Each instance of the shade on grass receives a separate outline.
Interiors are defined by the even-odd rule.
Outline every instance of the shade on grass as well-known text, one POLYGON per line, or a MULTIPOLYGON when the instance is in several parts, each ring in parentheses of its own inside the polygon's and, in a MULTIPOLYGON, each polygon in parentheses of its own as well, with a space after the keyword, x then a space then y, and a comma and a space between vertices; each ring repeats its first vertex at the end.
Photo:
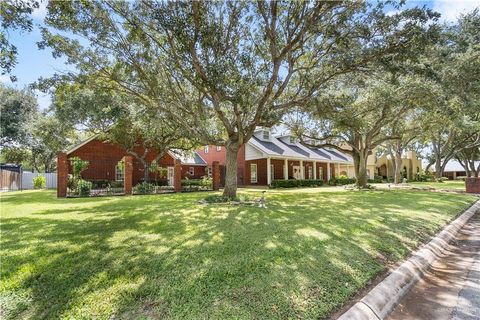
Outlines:
MULTIPOLYGON (((401 259, 474 201, 473 196, 412 191, 346 191, 334 188, 267 191, 267 209, 221 205, 203 206, 195 203, 207 193, 80 199, 57 199, 51 190, 1 194, 1 275, 0 302, 4 318, 31 318, 120 319, 277 318, 323 318, 344 303, 389 263, 401 259)), ((242 191, 258 196, 259 191, 242 191)))

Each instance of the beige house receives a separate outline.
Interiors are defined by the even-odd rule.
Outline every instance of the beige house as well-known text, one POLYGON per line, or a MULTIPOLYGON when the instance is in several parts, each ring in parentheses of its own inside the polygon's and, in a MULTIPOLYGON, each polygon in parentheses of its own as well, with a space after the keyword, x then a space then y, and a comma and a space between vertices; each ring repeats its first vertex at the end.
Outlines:
MULTIPOLYGON (((422 162, 417 156, 415 151, 406 151, 402 156, 402 161, 401 168, 402 175, 406 176, 407 179, 415 179, 417 175, 422 169, 422 162)), ((390 155, 384 155, 376 160, 377 175, 385 178, 388 177, 392 177, 394 174, 393 164, 390 155)))
MULTIPOLYGON (((390 155, 384 155, 380 157, 375 156, 375 150, 372 155, 368 156, 367 161, 367 175, 369 179, 374 179, 375 176, 379 176, 385 179, 388 177, 393 177, 394 173, 393 164, 390 155)), ((409 179, 414 179, 418 173, 422 170, 422 162, 417 156, 415 151, 406 151, 402 157, 402 173, 409 179)), ((345 175, 349 177, 355 177, 355 172, 353 164, 338 164, 338 171, 340 175, 345 175)))

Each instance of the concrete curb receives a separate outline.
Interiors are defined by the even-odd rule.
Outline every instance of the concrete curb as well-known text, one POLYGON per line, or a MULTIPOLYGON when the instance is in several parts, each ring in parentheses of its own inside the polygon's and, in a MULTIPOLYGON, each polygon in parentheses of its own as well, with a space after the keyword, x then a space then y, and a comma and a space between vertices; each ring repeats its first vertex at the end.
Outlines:
POLYGON ((391 313, 400 300, 423 275, 437 258, 441 256, 447 245, 456 235, 465 224, 480 208, 480 200, 478 200, 472 206, 446 227, 428 243, 423 246, 410 258, 396 269, 359 301, 337 319, 342 320, 384 319, 391 313))

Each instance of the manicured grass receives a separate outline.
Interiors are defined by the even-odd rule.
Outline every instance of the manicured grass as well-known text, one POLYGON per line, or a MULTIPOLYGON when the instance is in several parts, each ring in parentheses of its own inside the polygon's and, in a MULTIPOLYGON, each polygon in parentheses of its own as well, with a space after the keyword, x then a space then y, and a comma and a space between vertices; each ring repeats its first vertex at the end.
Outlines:
MULTIPOLYGON (((0 299, 2 317, 6 319, 68 318, 73 319, 181 319, 324 318, 345 302, 388 264, 400 260, 475 200, 473 196, 416 191, 347 191, 335 188, 267 191, 267 208, 218 205, 205 206, 196 203, 205 193, 81 199, 56 199, 53 191, 36 191, 1 194, 1 274, 0 299)), ((259 196, 260 190, 242 190, 251 195, 259 196)))
POLYGON ((426 188, 432 188, 438 190, 454 190, 465 191, 465 182, 460 180, 447 180, 449 181, 439 182, 410 182, 409 184, 415 187, 426 188))

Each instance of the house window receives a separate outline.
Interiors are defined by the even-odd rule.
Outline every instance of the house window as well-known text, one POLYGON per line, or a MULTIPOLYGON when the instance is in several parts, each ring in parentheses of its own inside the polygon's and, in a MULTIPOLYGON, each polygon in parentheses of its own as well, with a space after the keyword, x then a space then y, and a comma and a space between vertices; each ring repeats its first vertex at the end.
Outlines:
POLYGON ((263 139, 265 140, 269 140, 270 134, 270 132, 266 130, 264 130, 263 133, 263 139))
POLYGON ((221 151, 221 146, 216 146, 216 151, 221 151))
POLYGON ((319 179, 322 179, 323 181, 323 167, 321 167, 317 168, 319 169, 319 179))
POLYGON ((118 181, 124 181, 124 164, 121 160, 120 163, 119 161, 115 167, 115 180, 118 181))
POLYGON ((251 174, 250 181, 252 183, 257 183, 257 164, 251 164, 250 167, 250 176, 251 174))
POLYGON ((272 182, 274 179, 274 166, 272 163, 270 166, 270 178, 272 182))
POLYGON ((204 152, 206 155, 209 151, 209 146, 207 145, 205 146, 204 147, 204 152))
POLYGON ((209 177, 213 176, 212 175, 212 170, 210 166, 206 168, 206 175, 209 177))
POLYGON ((307 169, 307 173, 308 179, 313 179, 313 171, 311 166, 308 166, 307 169))
POLYGON ((188 171, 190 176, 193 176, 194 174, 194 167, 189 167, 189 171, 188 171))

